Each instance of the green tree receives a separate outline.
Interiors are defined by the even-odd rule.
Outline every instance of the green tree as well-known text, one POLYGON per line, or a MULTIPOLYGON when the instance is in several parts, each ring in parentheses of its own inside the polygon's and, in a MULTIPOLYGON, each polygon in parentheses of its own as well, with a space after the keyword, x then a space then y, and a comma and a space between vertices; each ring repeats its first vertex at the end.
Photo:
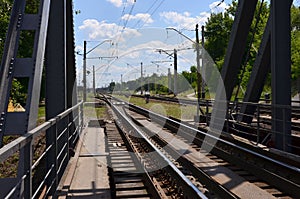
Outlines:
POLYGON ((205 26, 205 48, 216 63, 220 70, 222 66, 224 61, 224 56, 226 52, 226 48, 228 43, 233 20, 229 13, 225 12, 226 13, 212 13, 207 22, 205 26))
POLYGON ((2 58, 4 46, 7 30, 9 22, 11 9, 12 7, 12 0, 0 0, 0 8, 1 6, 0 13, 0 54, 1 58, 2 58))
MULTIPOLYGON (((237 7, 237 1, 233 1, 231 5, 226 9, 224 13, 212 13, 207 22, 205 26, 206 29, 205 34, 205 48, 208 52, 221 71, 222 66, 223 66, 230 35, 234 19, 234 17, 237 7)), ((254 20, 253 20, 250 28, 250 32, 247 39, 247 46, 244 50, 244 55, 239 76, 237 84, 242 87, 246 87, 249 79, 256 56, 261 40, 269 14, 269 6, 265 1, 262 5, 259 0, 256 10, 254 14, 254 20)))
POLYGON ((298 7, 292 6, 291 11, 291 51, 292 71, 292 78, 294 81, 298 78, 300 77, 300 8, 298 7))

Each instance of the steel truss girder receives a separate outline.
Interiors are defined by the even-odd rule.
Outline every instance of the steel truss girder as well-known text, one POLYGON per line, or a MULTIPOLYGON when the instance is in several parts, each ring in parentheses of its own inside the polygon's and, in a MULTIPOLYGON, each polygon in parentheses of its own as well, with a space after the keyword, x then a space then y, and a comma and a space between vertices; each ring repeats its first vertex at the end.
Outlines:
MULTIPOLYGON (((271 51, 271 17, 269 17, 264 33, 262 39, 252 70, 251 74, 246 90, 243 100, 243 102, 247 102, 258 103, 264 86, 265 82, 267 76, 270 71, 271 51)), ((251 123, 253 118, 252 116, 256 110, 256 106, 254 106, 247 104, 242 104, 242 105, 238 119, 240 121, 248 123, 251 123)))
MULTIPOLYGON (((47 40, 45 66, 46 64, 46 119, 52 118, 69 108, 73 105, 77 103, 76 76, 74 44, 72 0, 52 0, 51 3, 47 40)), ((51 173, 49 179, 46 183, 49 188, 52 185, 51 191, 50 189, 48 194, 55 197, 55 192, 64 170, 69 160, 69 156, 65 160, 59 161, 57 159, 58 151, 61 150, 59 144, 55 145, 57 137, 57 131, 62 132, 64 127, 68 124, 68 117, 58 124, 57 129, 53 128, 46 131, 46 143, 47 147, 54 145, 49 153, 46 160, 47 162, 47 169, 50 169, 54 164, 54 169, 51 173), (53 185, 53 179, 55 180, 53 185)), ((68 144, 64 150, 68 150, 74 146, 75 140, 68 140, 71 135, 68 133, 64 133, 60 139, 65 140, 68 144)), ((73 116, 69 116, 69 120, 71 120, 78 115, 78 112, 73 112, 73 116)), ((76 128, 73 123, 68 129, 69 131, 76 128)), ((65 154, 69 154, 68 151, 65 154)))
POLYGON ((256 7, 257 3, 257 0, 239 0, 237 10, 235 16, 234 22, 232 28, 224 62, 222 69, 221 74, 224 84, 226 92, 226 96, 227 100, 231 100, 232 93, 237 81, 238 73, 242 64, 244 54, 247 42, 247 38, 251 25, 256 7))
POLYGON ((289 151, 290 149, 289 145, 291 138, 291 69, 291 42, 290 11, 292 0, 271 0, 271 10, 272 14, 271 31, 271 69, 272 101, 272 130, 274 143, 276 148, 280 150, 289 151))
MULTIPOLYGON (((291 131, 291 82, 290 78, 291 72, 291 59, 290 44, 291 40, 290 33, 290 9, 292 4, 292 0, 278 3, 274 0, 271 3, 271 7, 270 14, 262 40, 251 74, 243 101, 256 103, 259 101, 264 85, 266 78, 271 69, 272 89, 272 128, 274 145, 278 149, 289 151, 289 147, 291 131)), ((240 112, 239 121, 250 123, 254 119, 250 116, 254 114, 256 107, 247 104, 243 104, 240 112)))
MULTIPOLYGON (((39 9, 37 14, 29 14, 25 13, 26 0, 15 0, 13 6, 10 22, 5 43, 5 46, 0 71, 0 79, 1 77, 0 90, 1 95, 0 102, 0 110, 1 114, 0 123, 0 144, 2 146, 3 136, 8 135, 23 135, 36 126, 40 93, 40 89, 43 65, 49 12, 50 0, 41 0, 39 9), (25 111, 21 112, 8 112, 8 108, 13 78, 24 77, 28 79, 28 87, 25 111), (18 57, 18 50, 20 42, 20 32, 29 30, 34 31, 34 43, 31 47, 33 52, 31 57, 27 58, 18 57)), ((32 194, 31 189, 32 184, 31 177, 32 155, 32 146, 30 142, 20 151, 19 162, 17 174, 17 178, 13 179, 9 179, 5 178, 0 180, 1 191, 0 196, 2 199, 2 194, 6 194, 26 173, 27 177, 20 183, 19 192, 13 196, 16 197, 21 195, 25 198, 31 198, 32 194)))

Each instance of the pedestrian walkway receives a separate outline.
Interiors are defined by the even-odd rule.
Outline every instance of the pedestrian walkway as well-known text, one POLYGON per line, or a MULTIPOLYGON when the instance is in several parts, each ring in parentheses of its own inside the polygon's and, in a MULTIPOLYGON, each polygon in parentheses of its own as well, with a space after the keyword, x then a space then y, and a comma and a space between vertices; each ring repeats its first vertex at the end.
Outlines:
POLYGON ((111 198, 110 191, 109 181, 109 177, 107 165, 107 158, 108 154, 105 148, 105 142, 106 138, 104 133, 104 129, 99 127, 87 127, 80 139, 76 151, 75 156, 71 160, 63 180, 60 185, 58 190, 58 194, 60 199, 67 198, 78 198, 82 199, 87 198, 91 199, 96 198, 101 198, 106 199, 111 198))

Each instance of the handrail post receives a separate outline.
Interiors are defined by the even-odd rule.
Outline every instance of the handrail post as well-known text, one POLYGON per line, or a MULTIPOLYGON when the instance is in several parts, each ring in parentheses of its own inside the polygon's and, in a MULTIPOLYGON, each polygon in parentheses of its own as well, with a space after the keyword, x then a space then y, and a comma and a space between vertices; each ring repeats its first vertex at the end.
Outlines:
POLYGON ((259 144, 260 136, 260 105, 258 102, 257 107, 257 146, 259 144))
POLYGON ((73 112, 71 112, 67 115, 66 122, 67 120, 66 124, 67 124, 66 140, 67 148, 66 146, 67 160, 71 159, 70 158, 70 152, 69 154, 70 148, 70 135, 72 135, 72 133, 70 133, 70 129, 71 129, 70 127, 72 122, 70 120, 71 116, 70 118, 70 114, 73 112))
MULTIPOLYGON (((283 114, 282 112, 283 116, 282 118, 283 118, 282 124, 283 122, 283 129, 286 129, 286 114, 287 108, 286 107, 282 107, 283 114)), ((284 134, 286 133, 283 132, 283 137, 282 135, 283 141, 283 146, 282 144, 283 150, 283 151, 287 151, 286 148, 287 150, 286 143, 286 136, 289 136, 284 134)))
MULTIPOLYGON (((25 161, 23 163, 23 169, 24 173, 21 175, 26 175, 26 176, 22 184, 23 184, 24 188, 24 198, 27 199, 31 199, 32 197, 32 168, 32 162, 33 158, 32 147, 33 141, 32 143, 32 139, 22 150, 21 148, 21 153, 23 153, 24 154, 20 156, 22 157, 23 155, 23 158, 19 160, 21 161, 25 161)), ((21 177, 22 179, 22 176, 21 177)), ((21 192, 22 194, 22 191, 21 192)))
POLYGON ((80 133, 80 135, 84 126, 84 109, 83 111, 84 107, 84 103, 83 102, 80 106, 80 129, 81 127, 80 133))
POLYGON ((206 100, 206 124, 208 127, 209 123, 209 117, 208 119, 209 115, 208 116, 209 113, 209 106, 208 108, 209 104, 208 106, 208 101, 206 98, 205 102, 206 100))
POLYGON ((55 188, 53 185, 55 184, 56 186, 57 182, 57 158, 57 125, 56 121, 54 125, 47 130, 46 135, 46 146, 47 148, 51 146, 51 150, 50 148, 49 153, 47 156, 47 161, 46 166, 47 171, 51 170, 52 169, 51 173, 48 178, 46 183, 47 187, 48 191, 48 194, 51 195, 55 192, 55 188))
POLYGON ((228 134, 229 132, 229 122, 230 112, 229 111, 230 107, 229 109, 230 105, 230 101, 227 101, 227 105, 226 118, 226 122, 227 120, 226 125, 226 130, 228 134))

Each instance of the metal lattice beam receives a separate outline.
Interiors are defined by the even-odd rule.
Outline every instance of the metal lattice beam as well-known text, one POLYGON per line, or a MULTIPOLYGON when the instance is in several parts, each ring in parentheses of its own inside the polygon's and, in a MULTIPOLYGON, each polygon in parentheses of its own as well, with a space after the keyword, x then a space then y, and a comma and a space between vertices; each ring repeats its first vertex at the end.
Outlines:
POLYGON ((229 43, 227 49, 223 67, 221 72, 222 78, 224 82, 226 93, 227 100, 230 100, 232 93, 237 81, 238 73, 242 64, 244 54, 247 42, 247 38, 253 18, 257 2, 257 0, 239 0, 238 5, 233 25, 231 32, 229 43))
POLYGON ((271 0, 271 10, 272 14, 271 31, 271 54, 272 96, 272 125, 273 139, 275 143, 275 147, 280 150, 289 151, 288 143, 290 143, 291 127, 291 44, 290 11, 292 0, 271 0))

